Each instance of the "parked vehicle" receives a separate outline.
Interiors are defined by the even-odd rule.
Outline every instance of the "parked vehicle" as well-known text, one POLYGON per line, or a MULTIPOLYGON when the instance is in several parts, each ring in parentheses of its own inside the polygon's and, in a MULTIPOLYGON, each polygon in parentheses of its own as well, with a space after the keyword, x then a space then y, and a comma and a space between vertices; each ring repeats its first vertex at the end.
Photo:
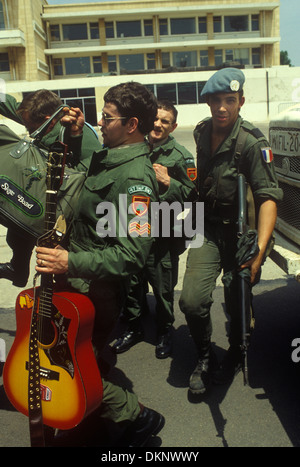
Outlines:
POLYGON ((280 187, 283 189, 284 197, 278 208, 278 215, 276 227, 276 244, 270 256, 273 261, 284 270, 287 274, 292 275, 300 282, 300 102, 284 111, 270 121, 269 128, 269 139, 272 149, 277 174, 280 187))

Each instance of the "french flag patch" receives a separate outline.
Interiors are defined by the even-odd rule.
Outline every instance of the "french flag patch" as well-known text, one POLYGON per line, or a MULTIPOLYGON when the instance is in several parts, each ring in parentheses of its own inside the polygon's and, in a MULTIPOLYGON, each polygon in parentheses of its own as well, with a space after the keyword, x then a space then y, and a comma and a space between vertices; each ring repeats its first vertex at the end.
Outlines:
POLYGON ((269 148, 263 148, 261 149, 264 161, 267 163, 270 163, 273 159, 273 154, 271 148, 267 147, 269 148))

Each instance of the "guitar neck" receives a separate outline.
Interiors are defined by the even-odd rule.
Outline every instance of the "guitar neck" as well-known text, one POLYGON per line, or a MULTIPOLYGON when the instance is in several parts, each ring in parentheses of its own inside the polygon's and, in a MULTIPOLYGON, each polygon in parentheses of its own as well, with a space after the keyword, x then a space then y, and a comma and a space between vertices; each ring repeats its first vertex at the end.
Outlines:
MULTIPOLYGON (((46 177, 46 198, 45 209, 44 234, 39 238, 38 243, 39 246, 43 246, 54 249, 57 244, 55 240, 55 236, 53 233, 56 223, 57 199, 57 193, 60 186, 61 186, 64 169, 66 153, 67 148, 63 143, 57 142, 55 150, 49 153, 47 176, 46 177)), ((40 303, 49 302, 49 309, 51 306, 53 287, 53 276, 50 274, 42 274, 41 279, 40 303)))
POLYGON ((39 316, 43 318, 49 318, 50 320, 52 313, 52 300, 54 284, 53 277, 51 274, 42 274, 41 281, 41 285, 39 295, 39 316))
POLYGON ((56 222, 56 218, 57 196, 57 192, 52 190, 47 190, 46 195, 45 214, 44 229, 44 233, 48 232, 54 228, 56 222))

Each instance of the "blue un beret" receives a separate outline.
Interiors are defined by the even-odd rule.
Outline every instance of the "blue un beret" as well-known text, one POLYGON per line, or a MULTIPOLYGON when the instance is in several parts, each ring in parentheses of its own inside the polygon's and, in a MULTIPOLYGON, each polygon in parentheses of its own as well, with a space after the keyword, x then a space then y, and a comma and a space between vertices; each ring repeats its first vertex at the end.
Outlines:
POLYGON ((204 96, 208 94, 212 94, 220 92, 237 92, 242 90, 245 80, 245 76, 243 72, 239 69, 235 68, 223 68, 212 75, 206 83, 201 92, 201 96, 204 96))

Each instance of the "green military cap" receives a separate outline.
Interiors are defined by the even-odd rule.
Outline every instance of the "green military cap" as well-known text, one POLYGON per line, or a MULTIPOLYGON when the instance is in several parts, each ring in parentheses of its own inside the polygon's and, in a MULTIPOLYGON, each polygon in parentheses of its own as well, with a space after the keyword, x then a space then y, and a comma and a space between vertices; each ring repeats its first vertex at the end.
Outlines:
POLYGON ((200 95, 203 96, 220 92, 237 92, 242 90, 245 80, 245 76, 243 72, 239 69, 235 68, 223 68, 212 75, 206 83, 200 95))

